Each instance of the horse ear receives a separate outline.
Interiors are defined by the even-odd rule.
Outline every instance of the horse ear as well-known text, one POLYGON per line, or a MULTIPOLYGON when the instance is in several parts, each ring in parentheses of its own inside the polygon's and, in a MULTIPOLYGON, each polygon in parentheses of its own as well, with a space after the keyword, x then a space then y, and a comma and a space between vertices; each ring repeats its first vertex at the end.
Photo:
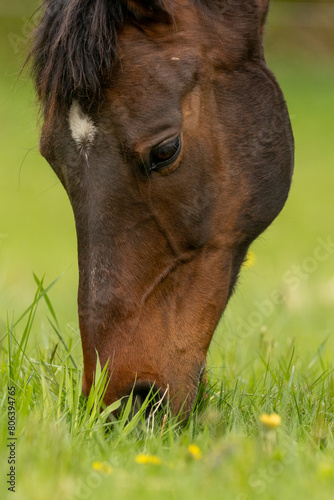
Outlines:
MULTIPOLYGON (((212 13, 216 12, 217 14, 221 13, 223 14, 227 11, 231 11, 243 9, 240 3, 249 4, 251 1, 247 0, 196 0, 201 4, 207 8, 212 13)), ((246 6, 254 9, 258 8, 257 17, 260 24, 260 31, 262 36, 263 30, 269 8, 270 0, 253 0, 251 6, 246 6)), ((186 4, 190 0, 184 0, 186 4)))
POLYGON ((261 29, 261 33, 263 33, 263 29, 266 19, 268 13, 270 0, 256 0, 257 5, 258 3, 259 11, 260 25, 261 29))

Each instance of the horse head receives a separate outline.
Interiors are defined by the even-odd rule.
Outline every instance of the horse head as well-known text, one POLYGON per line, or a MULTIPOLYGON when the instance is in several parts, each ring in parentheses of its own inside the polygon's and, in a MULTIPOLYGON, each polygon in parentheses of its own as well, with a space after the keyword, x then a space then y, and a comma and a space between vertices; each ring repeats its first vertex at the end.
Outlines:
POLYGON ((109 403, 129 394, 135 382, 135 392, 144 396, 153 385, 163 393, 168 389, 174 413, 191 410, 205 368, 206 354, 215 329, 235 286, 239 271, 252 241, 269 226, 283 208, 290 187, 293 161, 293 138, 283 95, 263 56, 262 38, 269 0, 46 0, 42 19, 36 30, 32 54, 35 82, 44 111, 40 148, 65 188, 74 211, 78 244, 79 278, 78 308, 84 360, 83 390, 87 394, 92 384, 97 352, 102 365, 108 363, 110 378, 104 402, 109 403))

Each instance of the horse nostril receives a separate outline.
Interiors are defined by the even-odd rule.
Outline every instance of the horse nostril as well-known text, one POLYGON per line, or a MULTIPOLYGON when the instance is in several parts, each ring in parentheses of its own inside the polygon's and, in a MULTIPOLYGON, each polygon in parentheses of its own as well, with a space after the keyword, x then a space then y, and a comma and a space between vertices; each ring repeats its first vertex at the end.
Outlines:
POLYGON ((145 402, 146 400, 146 406, 144 410, 145 417, 148 418, 151 412, 155 410, 155 409, 159 410, 159 405, 161 409, 164 403, 164 399, 161 394, 161 390, 157 387, 155 383, 151 383, 147 381, 139 381, 134 384, 133 390, 133 397, 132 408, 133 414, 137 413, 145 402))
POLYGON ((133 401, 132 405, 133 413, 137 413, 140 409, 146 400, 147 398, 147 405, 144 411, 147 417, 152 406, 151 401, 154 385, 152 385, 148 382, 139 382, 135 383, 133 390, 133 401))

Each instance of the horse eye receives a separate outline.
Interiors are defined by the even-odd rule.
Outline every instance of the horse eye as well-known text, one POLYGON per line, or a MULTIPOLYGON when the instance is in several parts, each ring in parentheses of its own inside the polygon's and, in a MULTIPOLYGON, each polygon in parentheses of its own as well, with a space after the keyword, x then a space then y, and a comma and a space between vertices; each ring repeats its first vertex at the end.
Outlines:
POLYGON ((180 135, 175 138, 169 142, 165 143, 159 145, 154 147, 151 151, 150 155, 150 159, 151 171, 158 171, 164 167, 169 165, 175 161, 179 155, 181 148, 181 139, 180 135))

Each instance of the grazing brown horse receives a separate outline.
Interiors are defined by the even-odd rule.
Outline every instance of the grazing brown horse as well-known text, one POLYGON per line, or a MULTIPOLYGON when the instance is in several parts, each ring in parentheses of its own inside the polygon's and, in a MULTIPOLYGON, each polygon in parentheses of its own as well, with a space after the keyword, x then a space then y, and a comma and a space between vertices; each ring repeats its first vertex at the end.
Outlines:
POLYGON ((278 215, 286 201, 291 181, 293 161, 293 139, 285 102, 277 82, 265 63, 262 46, 263 29, 269 0, 45 0, 43 17, 36 31, 31 55, 36 86, 44 114, 40 149, 66 189, 74 211, 78 241, 79 277, 79 315, 84 361, 83 391, 87 394, 92 384, 97 352, 102 365, 107 364, 111 376, 105 399, 107 404, 129 394, 136 381, 134 392, 144 397, 152 385, 164 392, 168 389, 174 413, 191 410, 205 366, 206 355, 213 333, 236 283, 239 270, 251 243, 278 215))

